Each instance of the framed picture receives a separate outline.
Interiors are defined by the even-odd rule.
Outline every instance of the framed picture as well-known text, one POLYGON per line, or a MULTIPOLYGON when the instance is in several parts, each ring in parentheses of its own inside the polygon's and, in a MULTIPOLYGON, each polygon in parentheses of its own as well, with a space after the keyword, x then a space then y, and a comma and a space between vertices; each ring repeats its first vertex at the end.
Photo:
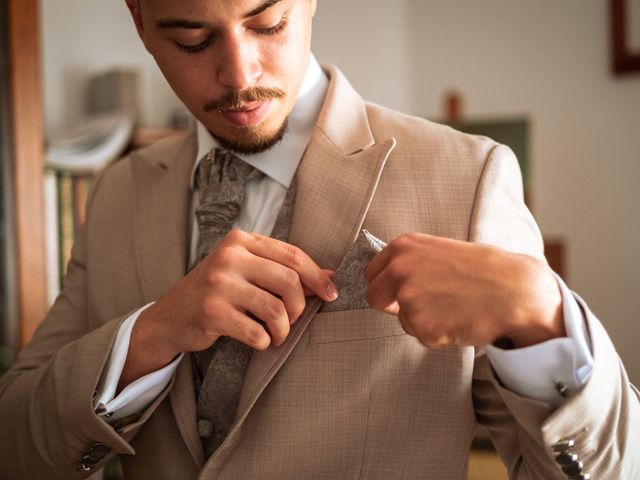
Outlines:
POLYGON ((610 0, 611 14, 611 25, 613 64, 613 69, 615 73, 619 75, 634 72, 640 72, 640 0, 610 0))

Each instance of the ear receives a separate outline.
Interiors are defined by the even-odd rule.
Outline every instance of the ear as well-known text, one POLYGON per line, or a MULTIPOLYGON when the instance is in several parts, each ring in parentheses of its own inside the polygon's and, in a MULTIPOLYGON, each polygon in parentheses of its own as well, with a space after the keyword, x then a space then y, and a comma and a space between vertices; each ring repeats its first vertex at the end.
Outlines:
POLYGON ((125 0, 139 35, 144 43, 144 28, 142 20, 142 17, 140 9, 140 4, 139 0, 125 0))

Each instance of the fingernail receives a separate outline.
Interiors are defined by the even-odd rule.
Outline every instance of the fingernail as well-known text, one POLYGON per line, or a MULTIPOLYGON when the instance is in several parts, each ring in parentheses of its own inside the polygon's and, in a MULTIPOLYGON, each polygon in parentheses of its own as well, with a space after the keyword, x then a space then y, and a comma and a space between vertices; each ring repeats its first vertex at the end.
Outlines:
POLYGON ((326 291, 328 299, 328 301, 335 301, 338 297, 339 295, 337 290, 335 286, 331 283, 327 286, 327 287, 326 291))

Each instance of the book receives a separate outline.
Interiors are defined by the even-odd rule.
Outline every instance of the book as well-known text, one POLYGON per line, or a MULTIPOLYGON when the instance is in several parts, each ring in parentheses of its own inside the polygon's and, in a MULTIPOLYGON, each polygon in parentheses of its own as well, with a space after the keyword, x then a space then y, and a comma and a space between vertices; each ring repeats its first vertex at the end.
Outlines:
POLYGON ((57 177, 58 191, 58 213, 59 225, 60 273, 61 283, 66 273, 67 267, 71 256, 71 252, 75 236, 74 188, 73 187, 73 178, 70 172, 63 171, 58 173, 57 177))
POLYGON ((74 224, 75 228, 74 230, 76 235, 78 234, 84 225, 86 217, 86 204, 89 192, 92 186, 95 177, 90 175, 73 176, 74 204, 74 224))
POLYGON ((45 245, 47 285, 47 299, 49 307, 53 304, 60 292, 61 282, 60 264, 61 264, 59 249, 58 192, 57 175, 55 171, 48 169, 45 173, 44 181, 45 221, 45 245))

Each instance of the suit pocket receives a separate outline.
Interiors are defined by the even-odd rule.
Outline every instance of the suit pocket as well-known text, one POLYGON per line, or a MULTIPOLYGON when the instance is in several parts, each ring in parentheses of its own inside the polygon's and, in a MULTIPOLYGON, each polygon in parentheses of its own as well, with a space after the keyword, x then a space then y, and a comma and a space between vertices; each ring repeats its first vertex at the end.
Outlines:
POLYGON ((397 336, 406 334, 403 329, 397 317, 374 309, 368 308, 364 309, 328 312, 320 312, 315 315, 309 326, 309 344, 335 343, 397 336))

